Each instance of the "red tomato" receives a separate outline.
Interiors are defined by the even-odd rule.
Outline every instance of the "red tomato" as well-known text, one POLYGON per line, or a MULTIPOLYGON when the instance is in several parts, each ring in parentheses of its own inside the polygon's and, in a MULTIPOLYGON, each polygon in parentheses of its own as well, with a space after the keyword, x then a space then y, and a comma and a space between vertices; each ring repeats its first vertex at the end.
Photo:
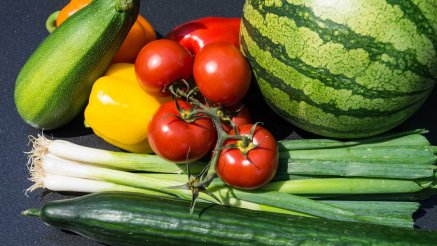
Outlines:
POLYGON ((192 56, 187 49, 177 42, 175 41, 163 39, 159 39, 151 42, 144 46, 139 52, 135 62, 135 69, 138 81, 143 89, 148 92, 157 95, 168 96, 168 93, 163 93, 164 90, 170 85, 176 81, 182 79, 187 79, 192 75, 193 65, 193 60, 192 56))
MULTIPOLYGON (((224 110, 228 110, 231 115, 231 119, 233 123, 237 126, 243 125, 244 124, 248 124, 252 123, 252 121, 250 113, 246 105, 240 104, 238 104, 234 106, 226 109, 224 110)), ((223 129, 227 132, 230 132, 233 128, 226 122, 222 124, 223 129)))
MULTIPOLYGON (((256 126, 252 141, 255 147, 247 149, 244 148, 241 140, 232 140, 226 141, 225 146, 233 144, 237 144, 239 148, 224 148, 221 152, 217 165, 217 172, 219 177, 227 184, 234 187, 244 189, 256 189, 270 182, 276 173, 278 165, 279 154, 276 140, 271 133, 261 126, 256 126), (247 151, 246 156, 242 155, 244 151, 247 151)), ((238 127, 240 135, 249 136, 253 125, 251 124, 246 124, 238 127)), ((230 134, 234 134, 233 130, 230 134)))
MULTIPOLYGON (((158 155, 165 159, 178 163, 195 161, 206 155, 212 148, 215 143, 216 137, 216 131, 212 122, 209 118, 203 117, 189 123, 180 118, 181 115, 178 110, 174 101, 169 101, 161 106, 154 115, 149 125, 149 129, 148 141, 153 151, 158 155)), ((180 107, 187 112, 193 108, 187 101, 178 100, 180 107)))
POLYGON ((249 89, 251 78, 251 71, 248 62, 240 51, 232 44, 220 42, 216 42, 205 46, 195 57, 193 69, 193 73, 195 82, 200 91, 205 98, 214 103, 220 104, 224 106, 232 106, 241 101, 249 89))

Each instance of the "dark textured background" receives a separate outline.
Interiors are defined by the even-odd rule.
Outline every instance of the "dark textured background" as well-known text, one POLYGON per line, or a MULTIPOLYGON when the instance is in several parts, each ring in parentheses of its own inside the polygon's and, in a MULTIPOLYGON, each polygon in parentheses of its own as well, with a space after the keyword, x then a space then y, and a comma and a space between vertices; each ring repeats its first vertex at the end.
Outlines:
MULTIPOLYGON (((45 0, 31 1, 1 0, 0 5, 0 83, 2 94, 0 98, 0 110, 1 114, 0 127, 0 198, 0 233, 1 245, 97 245, 77 235, 49 227, 36 218, 27 218, 20 216, 20 212, 30 207, 39 207, 45 202, 55 199, 68 197, 68 195, 49 192, 41 190, 25 195, 24 190, 31 185, 26 167, 27 159, 23 152, 28 151, 28 135, 35 135, 41 132, 25 124, 18 115, 15 109, 13 98, 13 90, 16 77, 21 67, 35 48, 48 34, 45 28, 45 21, 48 15, 64 6, 68 0, 45 0)), ((226 16, 233 17, 240 16, 244 0, 160 0, 148 1, 142 0, 140 13, 148 19, 158 32, 163 35, 175 26, 186 21, 205 16, 226 16)), ((255 120, 264 122, 266 127, 270 129, 278 139, 301 137, 314 137, 297 129, 280 119, 267 108, 255 90, 251 92, 247 99, 250 103, 250 109, 255 120)), ((115 149, 105 143, 90 132, 82 127, 83 117, 79 117, 69 125, 55 131, 47 131, 46 134, 52 137, 65 139, 88 146, 110 149, 115 149)), ((433 144, 437 145, 436 109, 432 107, 437 105, 437 93, 435 89, 433 94, 419 112, 395 130, 402 130, 418 128, 428 128, 431 132, 427 136, 433 144)), ((416 226, 428 229, 437 230, 437 197, 423 203, 422 210, 416 214, 416 226)))

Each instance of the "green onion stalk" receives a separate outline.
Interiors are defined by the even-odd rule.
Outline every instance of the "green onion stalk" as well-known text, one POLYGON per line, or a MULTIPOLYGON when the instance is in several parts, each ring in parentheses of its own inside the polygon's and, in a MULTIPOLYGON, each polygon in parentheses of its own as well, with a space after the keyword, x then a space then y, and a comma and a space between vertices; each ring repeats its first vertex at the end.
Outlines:
MULTIPOLYGON (((157 196, 174 197, 187 200, 192 199, 190 190, 173 188, 179 186, 186 176, 177 174, 134 173, 102 167, 94 166, 63 159, 48 153, 39 164, 31 167, 33 186, 29 188, 29 191, 42 187, 57 191, 92 192, 114 191, 135 192, 157 196)), ((354 211, 346 207, 338 206, 331 203, 315 201, 311 199, 276 191, 245 191, 231 188, 225 185, 218 180, 214 180, 210 185, 209 189, 215 196, 219 198, 222 204, 232 206, 255 210, 315 217, 347 221, 356 221, 402 227, 412 227, 412 219, 385 216, 380 212, 365 214, 354 211)), ((202 193, 198 195, 200 202, 218 203, 214 198, 202 193)))
MULTIPOLYGON (((384 141, 379 138, 371 142, 364 140, 362 145, 355 141, 347 142, 341 142, 330 140, 295 140, 279 141, 281 159, 275 180, 282 180, 293 179, 300 176, 321 177, 359 177, 415 180, 428 178, 432 180, 435 175, 436 147, 431 145, 422 134, 424 130, 415 130, 398 137, 388 138, 384 141)), ((171 162, 154 155, 150 155, 102 150, 77 145, 67 141, 60 140, 52 141, 41 136, 33 139, 33 150, 29 153, 31 158, 38 158, 46 153, 51 153, 62 158, 97 165, 102 165, 119 170, 170 173, 186 173, 186 165, 171 162)), ((199 173, 206 164, 201 162, 192 162, 189 167, 192 173, 199 173)))
MULTIPOLYGON (((219 201, 205 194, 199 194, 199 201, 233 206, 265 211, 350 221, 357 221, 405 227, 412 227, 413 223, 411 215, 419 207, 417 202, 389 201, 357 201, 336 199, 341 196, 379 195, 394 194, 416 194, 434 189, 434 173, 418 178, 399 178, 387 175, 383 178, 349 175, 353 171, 333 173, 334 168, 325 169, 335 175, 307 172, 306 175, 297 176, 289 172, 292 157, 280 162, 279 178, 257 191, 246 191, 228 187, 215 177, 207 188, 219 201), (390 207, 392 212, 382 209, 390 207), (309 197, 315 197, 321 200, 314 200, 309 197)), ((56 191, 89 192, 114 191, 138 192, 158 196, 173 196, 188 200, 193 199, 189 189, 177 189, 188 180, 184 165, 168 162, 155 155, 136 154, 95 149, 60 140, 49 140, 40 136, 32 139, 33 149, 29 152, 31 179, 35 184, 28 191, 40 188, 45 188, 56 191)), ((350 152, 359 151, 364 156, 363 149, 368 149, 366 161, 361 160, 360 165, 369 168, 381 164, 380 159, 389 167, 399 165, 394 159, 398 156, 388 151, 383 158, 381 151, 372 156, 378 147, 399 146, 419 147, 422 153, 405 157, 410 159, 402 164, 416 167, 425 166, 434 171, 435 149, 420 136, 421 132, 415 132, 362 143, 347 144, 328 140, 307 140, 280 141, 281 153, 289 153, 293 151, 320 150, 337 148, 346 149, 343 154, 339 151, 330 157, 328 153, 319 153, 320 163, 329 159, 331 166, 336 162, 343 163, 349 159, 349 164, 358 161, 351 157, 359 158, 356 153, 350 157, 350 152), (340 159, 342 154, 346 158, 340 159), (415 162, 419 158, 421 162, 415 162)), ((190 163, 190 169, 198 171, 202 170, 205 164, 200 162, 190 163)), ((299 152, 300 160, 304 159, 305 153, 299 152)))

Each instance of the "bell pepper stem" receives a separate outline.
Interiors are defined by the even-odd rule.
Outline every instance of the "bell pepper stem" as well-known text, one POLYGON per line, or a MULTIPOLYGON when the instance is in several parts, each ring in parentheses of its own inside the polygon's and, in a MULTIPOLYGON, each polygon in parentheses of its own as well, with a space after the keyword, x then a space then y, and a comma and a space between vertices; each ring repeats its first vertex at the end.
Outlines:
POLYGON ((47 31, 51 33, 57 28, 56 23, 56 21, 60 11, 56 11, 49 15, 49 16, 46 21, 46 27, 47 31))

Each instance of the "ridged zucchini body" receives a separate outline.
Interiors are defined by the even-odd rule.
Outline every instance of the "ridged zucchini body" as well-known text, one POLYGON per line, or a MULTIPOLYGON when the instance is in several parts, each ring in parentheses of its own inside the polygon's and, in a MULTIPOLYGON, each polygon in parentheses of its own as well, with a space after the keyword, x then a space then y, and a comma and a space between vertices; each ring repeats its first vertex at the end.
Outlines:
POLYGON ((154 197, 133 193, 108 192, 91 194, 75 198, 54 201, 46 203, 41 210, 35 209, 26 210, 22 214, 38 216, 49 225, 75 232, 87 238, 110 245, 275 245, 420 245, 434 245, 437 239, 437 233, 412 229, 405 229, 349 222, 343 222, 262 212, 216 205, 197 204, 194 213, 190 214, 188 201, 154 197))
POLYGON ((73 15, 52 33, 45 38, 31 55, 21 69, 16 80, 14 97, 17 110, 21 117, 30 125, 37 128, 50 130, 64 125, 69 122, 82 111, 88 99, 93 83, 105 71, 135 21, 139 11, 140 0, 94 0, 90 4, 73 15))
POLYGON ((405 121, 422 105, 431 92, 437 80, 437 18, 435 12, 437 6, 435 0, 414 1, 368 0, 321 1, 299 0, 277 0, 273 1, 255 0, 247 0, 244 5, 241 29, 241 46, 252 67, 260 89, 268 105, 281 116, 296 126, 319 135, 338 138, 357 138, 375 135, 389 130, 405 121))

